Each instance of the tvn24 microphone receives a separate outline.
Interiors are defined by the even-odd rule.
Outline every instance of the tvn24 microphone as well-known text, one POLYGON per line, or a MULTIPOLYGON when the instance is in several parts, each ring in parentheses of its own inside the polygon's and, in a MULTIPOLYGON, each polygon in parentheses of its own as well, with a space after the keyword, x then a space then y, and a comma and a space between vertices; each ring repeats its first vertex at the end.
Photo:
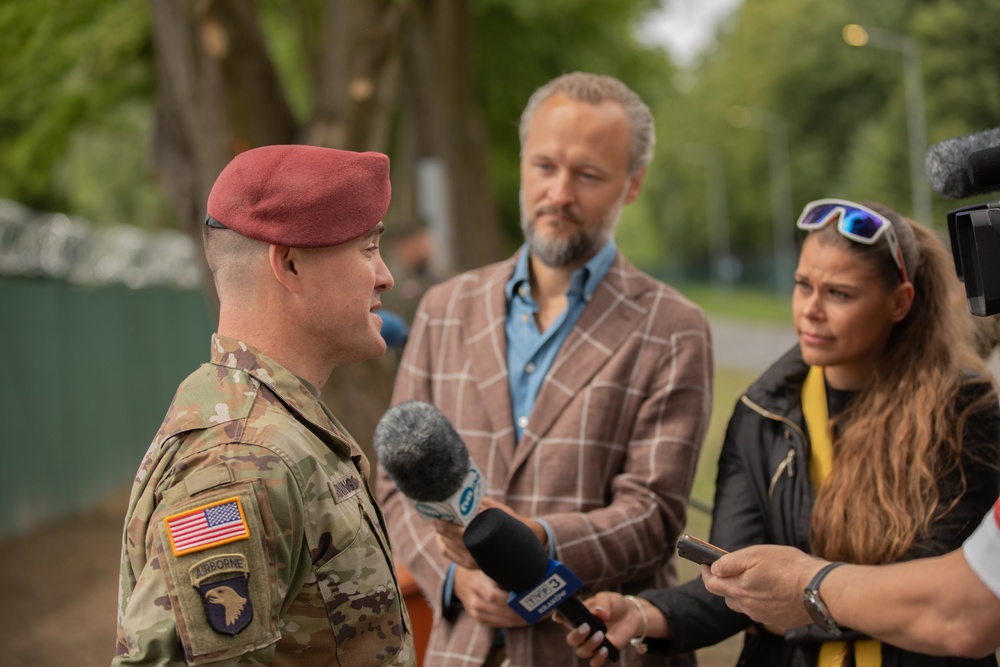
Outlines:
POLYGON ((380 463, 403 495, 413 502, 415 510, 423 516, 432 519, 442 519, 467 526, 477 512, 482 498, 483 486, 482 475, 470 458, 466 446, 447 418, 433 405, 418 401, 406 401, 387 410, 377 425, 373 437, 373 444, 380 463))
MULTIPOLYGON (((581 580, 563 564, 548 558, 542 545, 528 526, 498 508, 488 508, 479 513, 466 528, 463 537, 464 544, 482 571, 503 589, 509 591, 508 605, 530 624, 537 623, 555 609, 575 627, 588 623, 592 634, 599 630, 606 632, 607 626, 589 611, 581 601, 573 595, 583 585, 581 580)), ((605 638, 601 645, 607 649, 609 660, 617 661, 619 657, 618 649, 605 638)))
POLYGON ((942 196, 953 199, 960 199, 993 193, 1000 190, 1000 128, 993 128, 969 135, 946 140, 930 146, 926 158, 927 176, 932 189, 942 196))

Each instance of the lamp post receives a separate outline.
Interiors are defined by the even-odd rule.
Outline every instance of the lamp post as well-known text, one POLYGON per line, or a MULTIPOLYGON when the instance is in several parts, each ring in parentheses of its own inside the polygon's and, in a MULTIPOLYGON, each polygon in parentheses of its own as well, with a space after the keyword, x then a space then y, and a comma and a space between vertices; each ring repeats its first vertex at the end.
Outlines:
POLYGON ((930 224, 933 214, 929 186, 925 174, 924 162, 927 146, 920 48, 917 42, 910 36, 878 28, 867 28, 857 24, 850 24, 843 27, 842 35, 845 42, 852 46, 870 46, 900 52, 903 56, 910 164, 913 216, 923 224, 930 224))
POLYGON ((772 111, 733 105, 728 112, 729 122, 736 127, 751 127, 766 130, 768 137, 770 185, 771 189, 775 285, 779 293, 783 295, 790 293, 792 283, 794 236, 787 127, 784 117, 772 111))
POLYGON ((686 156, 691 160, 702 165, 704 172, 706 205, 707 227, 709 242, 709 252, 713 285, 720 285, 727 289, 731 287, 735 277, 732 265, 732 256, 729 229, 728 209, 726 199, 725 175, 722 162, 716 150, 710 146, 697 143, 684 143, 682 147, 686 156))

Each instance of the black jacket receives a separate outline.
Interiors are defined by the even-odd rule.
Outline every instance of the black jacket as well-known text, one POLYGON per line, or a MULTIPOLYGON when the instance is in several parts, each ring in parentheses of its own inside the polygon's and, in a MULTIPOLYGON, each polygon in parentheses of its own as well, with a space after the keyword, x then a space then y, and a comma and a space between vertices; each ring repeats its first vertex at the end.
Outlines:
MULTIPOLYGON (((800 394, 808 370, 797 345, 767 370, 740 399, 729 422, 719 461, 710 542, 730 551, 755 544, 791 545, 808 553, 810 516, 815 496, 808 469, 809 443, 802 413, 800 394)), ((743 630, 747 631, 739 665, 750 667, 814 667, 821 641, 835 639, 813 626, 799 644, 769 633, 746 616, 730 610, 723 599, 706 591, 700 577, 680 587, 642 592, 669 618, 673 640, 651 643, 652 648, 671 653, 690 651, 717 643, 743 630)), ((933 535, 910 550, 905 559, 943 554, 958 547, 973 531, 997 498, 1000 482, 997 465, 984 465, 982 461, 999 462, 1000 408, 995 403, 986 412, 968 420, 964 441, 970 456, 963 466, 969 487, 958 504, 933 524, 933 535)), ((926 656, 883 644, 883 667, 941 667, 953 665, 997 665, 994 657, 972 660, 926 656)), ((957 477, 941 482, 942 505, 960 492, 957 477)))

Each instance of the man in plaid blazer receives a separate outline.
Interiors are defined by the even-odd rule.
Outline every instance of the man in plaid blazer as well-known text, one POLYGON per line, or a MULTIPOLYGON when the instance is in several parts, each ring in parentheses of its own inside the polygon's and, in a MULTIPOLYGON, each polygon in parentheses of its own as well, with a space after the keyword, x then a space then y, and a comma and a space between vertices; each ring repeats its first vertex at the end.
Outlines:
MULTIPOLYGON (((615 78, 574 72, 551 81, 533 94, 521 118, 521 208, 526 244, 509 260, 460 275, 429 290, 418 308, 396 381, 393 404, 413 399, 433 403, 450 419, 486 480, 484 506, 500 506, 529 525, 554 558, 566 564, 592 590, 614 589, 628 593, 677 583, 671 552, 685 521, 688 498, 711 406, 712 359, 709 328, 701 310, 672 289, 634 268, 616 248, 612 235, 623 207, 637 198, 653 151, 655 132, 651 112, 636 94, 615 78)), ((528 627, 506 604, 507 595, 480 571, 461 544, 461 528, 420 518, 383 471, 377 487, 398 558, 412 573, 435 610, 435 622, 423 664, 448 667, 573 665, 580 662, 565 644, 565 628, 549 621, 528 627)), ((622 651, 620 665, 691 664, 692 656, 643 658, 630 649, 622 651)))

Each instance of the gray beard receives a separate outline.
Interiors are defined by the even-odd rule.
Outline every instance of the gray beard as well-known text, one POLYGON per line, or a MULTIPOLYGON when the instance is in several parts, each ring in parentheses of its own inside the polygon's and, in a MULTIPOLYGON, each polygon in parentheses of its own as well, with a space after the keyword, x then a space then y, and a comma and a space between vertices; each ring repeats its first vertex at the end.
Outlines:
MULTIPOLYGON (((570 211, 563 211, 581 224, 581 231, 565 239, 553 239, 543 237, 537 234, 525 206, 523 188, 519 193, 521 216, 521 227, 531 255, 537 258, 550 268, 563 268, 580 263, 596 254, 612 237, 625 204, 625 198, 628 192, 627 184, 617 201, 595 227, 588 230, 583 221, 570 211)), ((533 212, 536 216, 546 208, 542 207, 533 212)))
POLYGON ((556 239, 546 238, 536 234, 534 227, 522 215, 522 227, 531 255, 537 258, 546 265, 553 268, 562 268, 573 265, 593 255, 607 242, 609 235, 601 233, 589 234, 582 231, 564 239, 556 239))

